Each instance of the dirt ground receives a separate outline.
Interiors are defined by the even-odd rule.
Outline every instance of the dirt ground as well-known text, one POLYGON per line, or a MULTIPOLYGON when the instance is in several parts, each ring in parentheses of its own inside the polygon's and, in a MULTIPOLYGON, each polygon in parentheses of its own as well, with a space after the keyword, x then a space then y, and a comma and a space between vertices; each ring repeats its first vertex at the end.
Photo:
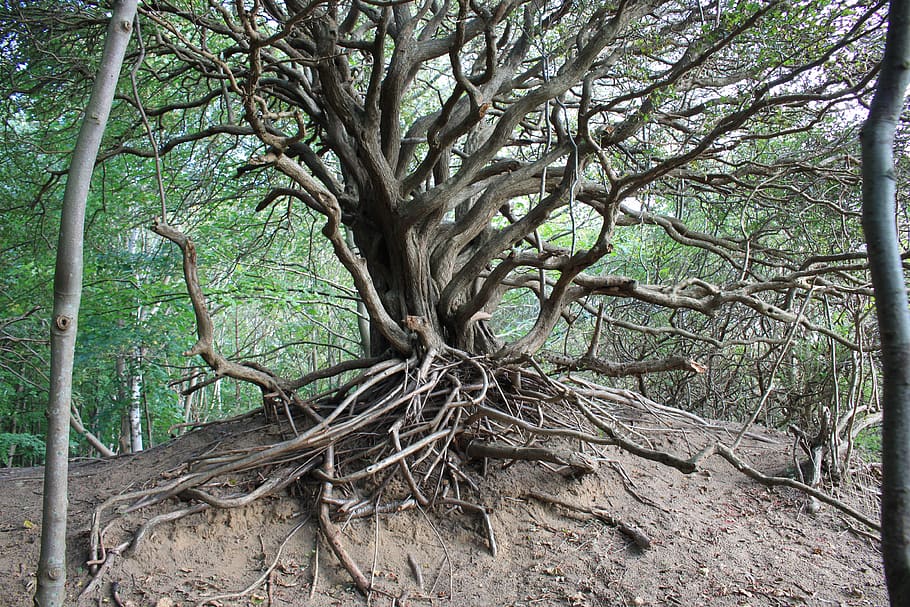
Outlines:
MULTIPOLYGON (((886 606, 878 544, 856 523, 829 507, 809 515, 805 497, 789 489, 768 489, 749 480, 718 457, 706 460, 701 471, 690 475, 610 449, 605 451, 597 473, 568 480, 539 464, 490 462, 484 475, 479 463, 472 472, 479 491, 470 498, 488 507, 498 551, 493 557, 482 520, 472 512, 414 510, 353 521, 343 525, 345 545, 361 567, 384 591, 372 595, 370 605, 570 606, 717 605, 886 606), (533 492, 606 514, 599 519, 528 496, 533 492), (615 526, 620 522, 639 529, 650 538, 650 548, 642 549, 615 526)), ((312 504, 317 486, 310 484, 294 495, 266 498, 235 510, 207 511, 156 527, 132 557, 115 556, 100 583, 78 605, 115 605, 113 589, 123 605, 136 607, 305 605, 350 606, 367 604, 324 543, 317 542, 312 504), (234 592, 234 597, 206 599, 234 592), (248 590, 262 576, 265 582, 248 590)), ((149 486, 175 475, 183 462, 212 450, 243 445, 269 431, 259 416, 206 427, 143 453, 106 460, 72 463, 68 581, 71 603, 91 578, 85 565, 92 512, 108 496, 149 486)), ((0 470, 0 606, 30 605, 39 548, 42 469, 0 470)), ((764 472, 777 473, 787 467, 789 448, 785 438, 762 430, 774 443, 747 440, 740 451, 764 472)), ((116 545, 151 517, 181 506, 167 502, 117 517, 105 535, 107 545, 116 545)), ((841 489, 844 499, 867 511, 874 508, 874 476, 863 476, 872 487, 847 486, 841 489)), ((685 453, 695 448, 682 433, 665 432, 662 447, 685 453)))

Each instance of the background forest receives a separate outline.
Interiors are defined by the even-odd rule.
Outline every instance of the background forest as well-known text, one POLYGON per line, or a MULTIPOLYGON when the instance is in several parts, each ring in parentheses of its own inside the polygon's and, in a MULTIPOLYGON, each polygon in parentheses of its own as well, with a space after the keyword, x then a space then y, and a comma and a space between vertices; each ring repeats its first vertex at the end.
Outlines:
MULTIPOLYGON (((603 112, 628 117, 608 128, 630 131, 604 152, 617 172, 641 177, 618 206, 611 250, 588 269, 591 274, 624 276, 668 295, 700 288, 717 300, 708 306, 667 306, 656 296, 580 298, 565 308, 537 357, 548 368, 574 368, 601 381, 710 418, 743 421, 758 412, 758 422, 802 436, 807 446, 843 456, 858 443, 875 452, 880 419, 877 338, 861 230, 858 128, 864 119, 884 35, 883 4, 807 2, 796 12, 783 3, 736 2, 692 7, 679 22, 733 43, 699 59, 723 65, 725 73, 688 72, 670 79, 689 30, 642 31, 627 60, 615 65, 617 90, 633 82, 603 112), (686 157, 685 145, 698 129, 739 115, 748 113, 748 127, 733 125, 707 149, 686 157), (745 90, 765 81, 773 102, 751 105, 745 90), (744 78, 746 58, 761 65, 744 78), (771 35, 780 45, 761 45, 771 35)), ((75 455, 98 455, 87 434, 115 453, 135 451, 160 443, 192 424, 222 418, 262 405, 256 387, 215 375, 199 359, 182 356, 196 342, 194 315, 186 296, 179 250, 147 229, 162 214, 194 239, 220 351, 230 359, 264 365, 285 377, 299 376, 364 354, 365 310, 351 276, 320 233, 325 217, 283 192, 287 178, 252 162, 266 151, 240 124, 241 109, 218 80, 181 67, 166 37, 192 33, 191 18, 170 32, 157 20, 141 17, 108 129, 87 211, 86 267, 74 385, 75 455)), ((7 466, 41 464, 47 395, 48 333, 56 233, 68 157, 100 51, 106 7, 90 2, 3 2, 0 11, 0 208, 0 461, 7 466)), ((534 159, 582 128, 576 114, 580 103, 573 93, 556 98, 516 130, 508 156, 534 159)), ((494 333, 507 340, 529 334, 542 308, 541 290, 559 275, 531 264, 487 319, 494 333)), ((586 191, 578 189, 523 244, 542 253, 541 241, 575 252, 596 245, 600 216, 582 204, 586 191)), ((402 103, 401 123, 413 124, 451 88, 442 67, 402 103)), ((557 25, 558 7, 541 6, 537 53, 556 60, 574 20, 557 25)), ((178 3, 156 3, 145 12, 186 18, 178 3)), ((592 183, 609 180, 603 163, 581 169, 592 183)), ((907 249, 907 208, 900 207, 901 239, 907 249)), ((519 215, 532 207, 533 194, 513 205, 519 215)), ((843 458, 829 456, 829 471, 837 477, 843 458)), ((490 224, 499 228, 513 221, 505 212, 490 224)), ((348 58, 356 81, 360 57, 348 58)), ((316 381, 305 389, 317 394, 325 387, 316 381)))

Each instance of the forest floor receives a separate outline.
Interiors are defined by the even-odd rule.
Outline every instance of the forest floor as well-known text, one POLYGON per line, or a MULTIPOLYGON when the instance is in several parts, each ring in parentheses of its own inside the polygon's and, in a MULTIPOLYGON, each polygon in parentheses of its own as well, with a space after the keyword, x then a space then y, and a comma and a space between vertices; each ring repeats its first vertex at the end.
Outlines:
MULTIPOLYGON (((878 545, 857 523, 830 507, 809 515, 806 497, 791 489, 761 487, 716 456, 706 460, 699 472, 689 475, 609 448, 597 472, 578 479, 565 478, 537 464, 490 462, 484 475, 479 464, 471 471, 479 490, 472 498, 489 509, 499 553, 492 557, 482 521, 472 512, 414 510, 358 520, 343 526, 343 540, 350 554, 387 594, 374 593, 371 605, 548 606, 738 605, 887 606, 878 545), (647 534, 652 544, 645 550, 604 520, 532 497, 530 493, 549 495, 582 508, 594 508, 647 534)), ((240 509, 207 511, 155 527, 132 557, 115 557, 100 584, 77 604, 113 606, 113 582, 123 605, 135 607, 308 605, 345 607, 366 604, 326 545, 316 545, 315 483, 292 495, 264 498, 240 509), (238 597, 203 602, 206 597, 241 591, 263 575, 265 583, 238 597)), ((74 462, 71 467, 68 588, 72 603, 91 578, 85 565, 92 512, 104 498, 175 478, 185 462, 212 450, 260 441, 270 428, 259 415, 205 427, 143 453, 106 460, 74 462)), ((30 606, 40 542, 42 469, 0 470, 0 606, 30 606)), ((789 465, 789 441, 785 436, 761 429, 770 442, 746 439, 738 452, 764 472, 778 474, 789 465)), ((869 468, 839 490, 840 498, 875 516, 876 478, 869 468)), ((151 517, 176 508, 167 502, 118 517, 105 536, 113 546, 151 517)), ((693 448, 685 434, 666 428, 659 439, 664 449, 686 452, 693 448)))

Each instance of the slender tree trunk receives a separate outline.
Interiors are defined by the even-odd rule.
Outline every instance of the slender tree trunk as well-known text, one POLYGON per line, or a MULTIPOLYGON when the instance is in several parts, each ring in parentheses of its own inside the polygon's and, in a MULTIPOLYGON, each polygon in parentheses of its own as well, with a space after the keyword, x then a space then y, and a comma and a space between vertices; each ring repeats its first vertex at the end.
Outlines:
MULTIPOLYGON (((128 414, 129 404, 127 385, 130 380, 127 370, 126 354, 122 351, 116 355, 115 368, 117 380, 117 401, 120 418, 120 430, 118 440, 118 453, 123 454, 131 453, 130 442, 130 426, 128 414)), ((120 324, 121 329, 126 325, 120 324)))
POLYGON ((35 607, 58 607, 65 603, 66 563, 65 559, 67 506, 70 409, 73 362, 82 285, 84 220, 86 202, 95 161, 111 106, 137 7, 137 0, 123 0, 116 3, 108 29, 105 47, 88 106, 73 154, 64 197, 56 263, 54 307, 51 329, 51 378, 49 402, 41 548, 34 601, 35 607))
POLYGON ((862 135, 863 207, 863 222, 874 290, 882 345, 883 376, 883 432, 882 547, 886 580, 892 606, 910 606, 910 315, 897 235, 895 212, 896 187, 893 160, 894 133, 904 102, 904 94, 910 78, 910 0, 891 0, 885 53, 878 85, 862 135))
POLYGON ((128 413, 130 436, 130 452, 135 453, 143 450, 142 421, 142 378, 141 374, 138 370, 134 370, 130 375, 130 403, 128 413))

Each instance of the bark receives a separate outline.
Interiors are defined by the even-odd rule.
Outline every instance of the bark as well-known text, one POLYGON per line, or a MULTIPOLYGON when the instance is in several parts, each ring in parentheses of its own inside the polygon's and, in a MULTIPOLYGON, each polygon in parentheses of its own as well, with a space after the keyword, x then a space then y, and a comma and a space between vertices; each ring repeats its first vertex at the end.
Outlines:
POLYGON ((64 197, 55 273, 53 318, 51 325, 51 380, 49 401, 41 548, 34 601, 35 607, 56 607, 65 604, 66 563, 65 558, 66 538, 68 454, 73 361, 82 284, 83 260, 83 241, 85 208, 93 169, 110 110, 137 7, 137 0, 124 0, 115 4, 100 65, 73 154, 64 197))
POLYGON ((910 0, 891 0, 889 25, 881 73, 867 121, 862 131, 863 221, 881 337, 883 372, 883 427, 882 548, 886 580, 892 606, 910 605, 910 319, 904 273, 902 269, 895 216, 896 182, 893 161, 894 134, 904 103, 905 90, 910 80, 910 0))
POLYGON ((128 416, 130 432, 130 452, 135 453, 143 450, 142 423, 142 378, 139 370, 134 370, 130 377, 130 404, 128 412, 128 416))

